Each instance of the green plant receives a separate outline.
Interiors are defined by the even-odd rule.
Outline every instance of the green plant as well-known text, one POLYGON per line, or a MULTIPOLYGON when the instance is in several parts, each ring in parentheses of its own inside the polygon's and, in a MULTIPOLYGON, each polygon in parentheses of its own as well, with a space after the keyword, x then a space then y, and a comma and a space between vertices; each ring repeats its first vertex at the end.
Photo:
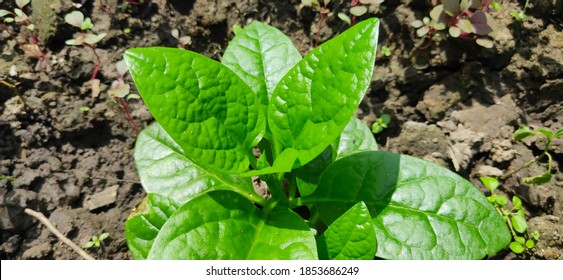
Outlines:
POLYGON ((135 159, 141 182, 148 195, 133 211, 126 223, 126 238, 133 258, 140 259, 371 259, 375 256, 390 259, 479 259, 493 254, 508 245, 511 236, 502 218, 481 192, 465 179, 442 167, 416 158, 379 151, 369 128, 353 115, 371 82, 376 55, 379 23, 378 19, 367 19, 321 45, 302 58, 289 39, 277 29, 256 21, 238 31, 226 50, 221 64, 197 53, 175 48, 152 47, 126 50, 124 56, 139 92, 157 122, 141 132, 136 142, 135 159), (265 183, 272 197, 268 200, 256 193, 252 183, 256 175, 265 183))
POLYGON ((384 45, 382 45, 381 48, 381 52, 384 56, 388 57, 392 55, 391 51, 388 46, 384 45))
POLYGON ((552 169, 552 157, 549 152, 551 143, 556 139, 563 136, 563 130, 561 130, 554 132, 547 128, 539 128, 534 131, 530 130, 530 128, 526 126, 520 126, 514 133, 514 141, 521 141, 529 137, 536 137, 541 143, 544 147, 542 153, 530 161, 519 168, 515 170, 501 176, 502 180, 521 170, 529 167, 540 160, 544 157, 548 157, 548 167, 546 171, 542 174, 535 176, 523 178, 523 182, 529 184, 541 184, 548 183, 552 177, 551 173, 552 169))
POLYGON ((512 204, 510 207, 509 205, 507 196, 502 194, 495 194, 495 190, 499 187, 499 182, 496 178, 488 177, 480 177, 480 179, 484 185, 486 187, 491 191, 491 195, 486 198, 488 199, 502 216, 509 228, 513 238, 513 240, 508 247, 516 254, 520 254, 527 250, 532 249, 540 238, 540 234, 537 230, 533 232, 529 238, 526 238, 528 225, 525 216, 525 212, 523 208, 521 199, 515 195, 512 198, 512 204))
POLYGON ((386 127, 387 129, 389 122, 390 124, 391 119, 390 115, 386 114, 382 114, 381 116, 377 118, 376 122, 372 124, 372 128, 371 129, 374 134, 376 134, 381 133, 386 127))
POLYGON ((453 38, 458 38, 470 40, 475 40, 476 43, 486 48, 493 48, 493 40, 489 36, 495 29, 497 24, 490 13, 490 0, 442 0, 441 3, 433 8, 430 13, 430 17, 426 17, 421 20, 415 20, 410 25, 417 29, 417 37, 423 37, 430 40, 431 39, 440 40, 446 36, 445 32, 447 29, 447 35, 453 38))
POLYGON ((98 248, 99 248, 103 245, 103 241, 109 237, 109 233, 105 232, 104 232, 97 236, 93 235, 90 241, 86 242, 83 246, 84 249, 88 249, 93 247, 98 248))
POLYGON ((96 59, 95 68, 92 74, 91 79, 92 80, 96 79, 97 74, 101 67, 101 63, 100 58, 96 51, 95 45, 103 39, 106 35, 106 33, 95 34, 88 32, 94 28, 94 25, 89 17, 85 18, 82 12, 78 11, 73 11, 65 16, 65 22, 80 29, 82 34, 73 39, 66 40, 65 43, 68 45, 81 45, 87 48, 91 49, 96 59))
POLYGON ((521 11, 517 12, 510 12, 510 15, 515 19, 518 21, 523 21, 528 20, 531 18, 525 14, 525 12, 528 6, 529 0, 526 0, 524 7, 521 11))
POLYGON ((39 45, 39 40, 34 32, 35 28, 35 25, 31 23, 27 14, 23 11, 25 6, 29 4, 31 0, 15 0, 17 8, 14 8, 13 12, 4 9, 0 9, 0 18, 3 18, 3 23, 0 23, 0 30, 7 33, 9 38, 11 38, 19 47, 24 52, 38 59, 35 69, 43 69, 43 61, 48 66, 50 65, 49 61, 46 57, 42 49, 39 45), (19 33, 23 39, 21 39, 4 23, 11 23, 13 22, 18 23, 25 27, 23 32, 19 33))

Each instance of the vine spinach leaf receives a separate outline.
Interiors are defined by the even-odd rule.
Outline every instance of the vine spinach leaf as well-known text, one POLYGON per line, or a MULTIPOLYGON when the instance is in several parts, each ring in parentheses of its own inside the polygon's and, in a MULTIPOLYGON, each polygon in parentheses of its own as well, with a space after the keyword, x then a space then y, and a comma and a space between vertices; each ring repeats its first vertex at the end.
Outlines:
POLYGON ((374 226, 368 209, 364 202, 359 202, 351 208, 331 224, 328 228, 318 240, 319 252, 319 257, 334 260, 372 260, 375 255, 377 244, 374 226), (326 253, 326 256, 321 256, 321 252, 326 253))
POLYGON ((134 208, 131 214, 127 219, 125 227, 125 232, 127 243, 133 258, 139 260, 146 259, 154 241, 162 227, 168 219, 179 207, 174 200, 162 195, 154 194, 148 194, 139 205, 134 208))
POLYGON ((262 23, 255 21, 250 24, 239 31, 229 44, 222 58, 222 63, 241 77, 257 94, 266 113, 270 97, 276 86, 281 79, 295 64, 301 60, 301 56, 288 37, 277 29, 262 23))
POLYGON ((373 151, 378 150, 377 144, 369 127, 364 124, 359 118, 353 117, 346 126, 342 132, 341 136, 336 144, 337 150, 336 160, 357 152, 368 151, 373 151))
MULTIPOLYGON (((249 193, 255 199, 262 199, 259 195, 255 194, 250 178, 243 178, 238 176, 209 171, 199 166, 187 158, 182 148, 176 144, 158 123, 155 123, 143 130, 138 136, 135 147, 135 162, 143 187, 147 193, 154 193, 163 195, 171 198, 181 205, 185 203, 191 198, 196 196, 200 193, 216 189, 231 190, 238 192, 244 195, 249 193)), ((263 200, 261 204, 266 204, 263 200)))
POLYGON ((261 109, 259 100, 245 82, 229 69, 220 63, 197 53, 174 48, 151 47, 126 50, 124 56, 134 81, 144 101, 154 117, 175 142, 186 151, 185 156, 205 169, 216 170, 228 173, 241 173, 247 170, 250 162, 252 148, 260 141, 265 130, 265 116, 261 109))
POLYGON ((329 224, 358 201, 364 201, 370 210, 375 226, 378 245, 376 256, 388 259, 480 259, 487 255, 491 255, 502 249, 510 242, 511 236, 502 218, 481 192, 469 182, 452 172, 440 166, 412 157, 377 151, 353 154, 335 162, 325 170, 317 188, 313 194, 303 198, 303 203, 315 203, 322 218, 329 224))
POLYGON ((338 137, 354 113, 370 83, 374 66, 377 44, 379 21, 375 19, 368 19, 357 24, 353 27, 310 52, 307 56, 294 66, 279 82, 271 97, 268 109, 268 120, 274 139, 287 148, 291 147, 298 151, 298 157, 295 168, 305 165, 317 156, 338 137))
POLYGON ((184 205, 173 214, 162 228, 149 253, 149 259, 284 259, 317 259, 316 243, 313 235, 305 221, 298 215, 285 207, 277 206, 272 209, 267 206, 261 213, 250 201, 236 193, 228 191, 212 191, 198 196, 184 205))
POLYGON ((299 191, 302 196, 308 195, 312 193, 316 187, 323 171, 332 163, 334 158, 338 159, 356 152, 378 150, 377 144, 370 129, 360 120, 356 117, 352 117, 342 132, 339 138, 333 144, 305 166, 295 170, 296 177, 296 181, 299 191))

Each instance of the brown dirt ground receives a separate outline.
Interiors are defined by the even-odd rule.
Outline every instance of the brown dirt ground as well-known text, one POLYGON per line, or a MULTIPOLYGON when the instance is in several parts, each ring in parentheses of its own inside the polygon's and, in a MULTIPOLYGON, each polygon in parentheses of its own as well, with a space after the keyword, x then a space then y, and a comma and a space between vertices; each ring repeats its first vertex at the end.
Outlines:
MULTIPOLYGON (((189 49, 219 60, 233 34, 232 26, 258 20, 277 27, 289 36, 303 55, 314 48, 319 15, 309 8, 298 9, 300 1, 214 0, 206 1, 154 0, 139 6, 119 7, 125 0, 87 1, 81 9, 96 25, 94 31, 109 34, 96 46, 103 65, 97 78, 101 80, 101 94, 95 97, 84 83, 90 79, 95 59, 91 50, 63 44, 78 31, 63 22, 64 15, 75 9, 69 1, 50 0, 53 21, 41 37, 47 56, 53 62, 50 70, 34 71, 35 60, 22 54, 5 35, 0 35, 0 79, 16 85, 28 105, 23 106, 10 88, 0 85, 0 174, 16 180, 0 180, 0 258, 5 259, 76 259, 80 257, 59 241, 43 226, 22 212, 27 207, 42 212, 69 238, 81 245, 102 232, 111 233, 101 249, 89 250, 98 259, 130 259, 123 232, 125 220, 131 210, 145 195, 136 173, 132 153, 135 139, 133 130, 118 105, 106 95, 110 85, 118 76, 115 65, 126 49, 141 46, 179 46, 169 31, 174 28, 193 39, 189 49), (92 210, 88 204, 97 199, 108 200, 92 210), (105 2, 107 9, 100 9, 101 2, 105 2), (90 111, 82 112, 80 107, 88 107, 90 111), (18 74, 9 74, 12 67, 18 74), (122 32, 130 27, 131 33, 122 32)), ((392 115, 392 124, 376 137, 383 149, 414 155, 436 162, 456 171, 484 190, 477 176, 497 176, 518 167, 540 153, 542 148, 532 141, 517 143, 511 141, 512 133, 520 124, 557 130, 563 128, 563 2, 559 0, 532 1, 527 13, 531 19, 523 22, 516 21, 507 13, 521 10, 522 3, 503 0, 504 9, 495 15, 502 28, 493 49, 487 50, 465 40, 448 40, 423 50, 414 48, 418 41, 410 22, 428 14, 432 1, 416 0, 397 1, 386 0, 381 8, 372 11, 363 17, 378 16, 381 20, 380 45, 387 45, 393 53, 388 57, 379 54, 372 85, 356 114, 370 126, 382 112, 392 115)), ((533 186, 522 183, 521 178, 544 172, 546 164, 542 163, 512 176, 502 183, 500 190, 509 195, 516 194, 523 199, 531 230, 538 229, 543 237, 535 249, 519 257, 504 249, 495 258, 563 259, 563 138, 553 144, 553 180, 548 184, 533 186)), ((128 106, 134 120, 141 129, 154 120, 141 100, 130 100, 128 106)), ((319 31, 320 42, 326 40, 346 29, 347 25, 332 14, 319 31)), ((31 20, 45 18, 46 12, 33 12, 31 20)), ((3 1, 0 6, 13 7, 12 1, 3 1)))

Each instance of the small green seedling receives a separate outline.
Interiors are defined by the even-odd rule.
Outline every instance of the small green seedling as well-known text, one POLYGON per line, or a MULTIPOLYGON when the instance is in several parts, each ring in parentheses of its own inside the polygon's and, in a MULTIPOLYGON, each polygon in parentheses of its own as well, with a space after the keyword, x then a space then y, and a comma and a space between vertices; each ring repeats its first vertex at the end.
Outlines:
POLYGON ((479 45, 486 48, 493 48, 493 41, 489 35, 494 31, 497 25, 494 19, 490 13, 489 5, 491 1, 473 0, 442 0, 441 3, 433 8, 430 13, 430 17, 426 17, 421 20, 415 20, 410 25, 417 29, 416 33, 418 37, 423 37, 427 39, 431 39, 440 40, 446 36, 446 30, 449 37, 473 40, 479 45))
POLYGON ((80 29, 82 33, 73 39, 66 40, 65 43, 68 45, 80 45, 91 49, 94 54, 96 59, 95 68, 92 74, 91 79, 92 80, 96 79, 97 74, 101 67, 101 63, 100 58, 95 49, 95 45, 103 39, 107 35, 105 33, 96 34, 88 32, 94 28, 94 25, 89 17, 85 18, 82 12, 78 11, 73 11, 65 16, 65 22, 80 29))
POLYGON ((16 179, 16 178, 8 176, 0 175, 0 180, 15 181, 16 179))
POLYGON ((135 160, 142 184, 148 195, 133 211, 126 223, 126 238, 133 258, 140 259, 330 259, 370 260, 376 257, 388 259, 478 259, 494 254, 509 244, 512 236, 502 218, 481 192, 467 180, 441 166, 409 156, 379 151, 369 127, 353 116, 371 83, 377 50, 379 20, 372 18, 359 23, 313 50, 303 58, 287 36, 273 27, 257 22, 238 30, 226 50, 220 62, 184 49, 156 47, 129 49, 124 55, 137 89, 157 122, 142 131, 136 141, 135 160), (252 178, 258 176, 272 196, 267 199, 254 191, 252 178))
POLYGON ((3 23, 0 23, 0 30, 8 34, 7 36, 13 40, 19 47, 23 51, 29 55, 39 59, 35 68, 37 70, 43 69, 43 63, 50 67, 49 61, 39 44, 39 40, 34 32, 35 28, 35 25, 31 23, 28 16, 24 11, 24 7, 30 3, 30 0, 15 0, 15 2, 17 7, 12 12, 4 9, 0 9, 0 18, 3 18, 3 23), (11 30, 6 24, 14 23, 15 22, 20 24, 25 27, 24 31, 20 34, 23 39, 22 39, 11 30))
POLYGON ((391 119, 390 115, 386 114, 382 114, 381 116, 377 118, 376 122, 372 124, 372 128, 371 129, 374 134, 376 134, 381 133, 386 127, 387 129, 389 122, 390 124, 391 119))
POLYGON ((495 191, 499 186, 499 182, 496 178, 488 177, 480 177, 480 179, 484 185, 486 187, 491 191, 491 195, 486 198, 494 205, 494 206, 503 217, 511 232, 513 240, 508 247, 516 254, 520 254, 528 250, 533 248, 541 236, 537 230, 532 233, 530 237, 526 238, 528 225, 525 216, 525 212, 523 208, 521 199, 515 195, 512 198, 512 205, 510 208, 507 196, 502 194, 496 194, 495 191))
POLYGON ((391 52, 391 51, 388 46, 384 45, 382 45, 381 48, 381 52, 384 56, 389 57, 390 57, 392 53, 391 52))
POLYGON ((525 12, 528 6, 529 0, 526 0, 524 7, 521 11, 517 12, 510 12, 510 15, 515 19, 518 21, 523 21, 528 20, 531 18, 525 14, 525 12))
POLYGON ((546 171, 542 174, 535 176, 523 178, 523 182, 529 184, 544 184, 550 182, 552 177, 551 173, 552 169, 552 157, 549 152, 551 143, 556 139, 563 136, 563 130, 561 130, 554 132, 547 128, 539 128, 534 131, 530 130, 530 128, 526 126, 520 126, 514 133, 514 141, 518 142, 529 137, 536 137, 537 141, 540 141, 544 147, 542 153, 521 167, 500 177, 504 179, 521 170, 529 167, 543 158, 547 156, 548 162, 548 167, 546 171))
POLYGON ((109 237, 109 233, 105 232, 104 232, 97 236, 93 235, 91 238, 91 240, 87 242, 83 245, 83 248, 87 249, 92 248, 101 248, 103 244, 103 241, 109 237))

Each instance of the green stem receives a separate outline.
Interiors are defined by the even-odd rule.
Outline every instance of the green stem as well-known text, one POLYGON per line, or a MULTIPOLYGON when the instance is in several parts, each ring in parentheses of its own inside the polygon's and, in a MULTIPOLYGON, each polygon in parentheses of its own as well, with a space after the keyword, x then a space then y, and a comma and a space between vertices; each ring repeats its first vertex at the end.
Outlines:
POLYGON ((499 178, 503 180, 520 171, 531 166, 531 165, 535 163, 548 154, 544 149, 544 152, 530 161, 524 165, 512 171, 501 176, 499 178))
POLYGON ((297 186, 295 174, 293 172, 290 176, 289 191, 289 203, 291 203, 295 198, 297 190, 297 186))
POLYGON ((259 195, 254 192, 250 193, 241 193, 242 195, 252 202, 264 207, 268 204, 268 200, 264 199, 263 197, 259 195))

